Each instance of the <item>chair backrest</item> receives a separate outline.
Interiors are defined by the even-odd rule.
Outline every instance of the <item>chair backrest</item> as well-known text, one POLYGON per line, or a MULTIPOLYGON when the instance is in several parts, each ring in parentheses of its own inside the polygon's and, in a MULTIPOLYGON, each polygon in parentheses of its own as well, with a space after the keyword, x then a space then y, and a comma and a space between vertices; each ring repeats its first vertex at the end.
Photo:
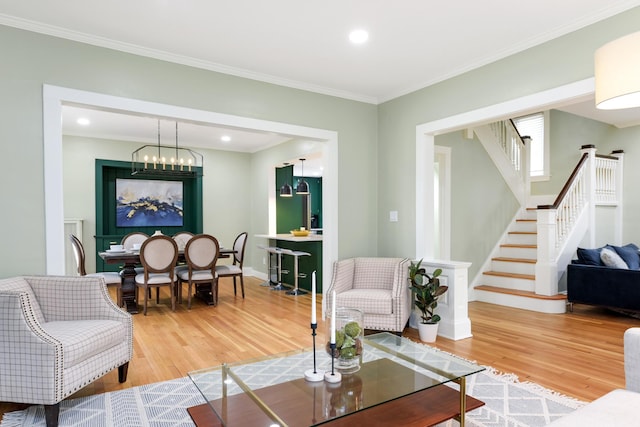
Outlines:
POLYGON ((121 243, 125 250, 129 250, 133 249, 133 244, 141 244, 150 237, 147 234, 142 232, 133 232, 128 234, 123 237, 121 243))
POLYGON ((193 233, 185 231, 175 233, 172 237, 176 242, 178 246, 179 250, 181 250, 185 249, 188 242, 194 235, 193 233))
POLYGON ((85 252, 82 244, 78 238, 74 235, 70 233, 69 238, 71 243, 77 268, 77 271, 80 276, 86 276, 85 261, 85 252))
MULTIPOLYGON (((353 289, 392 289, 396 281, 400 279, 400 274, 399 267, 404 259, 400 258, 391 258, 377 257, 371 258, 361 257, 355 259, 354 267, 353 284, 353 289)), ((408 283, 406 285, 408 289, 408 283)))
POLYGON ((238 264, 239 267, 242 268, 243 264, 245 247, 248 233, 246 232, 241 232, 236 238, 234 242, 233 248, 235 252, 234 253, 234 264, 238 264))
POLYGON ((185 249, 185 256, 188 266, 193 270, 210 270, 213 274, 219 253, 219 243, 215 237, 207 234, 199 234, 192 237, 187 243, 185 249))
POLYGON ((172 273, 176 265, 178 254, 178 250, 177 245, 174 240, 170 237, 162 235, 148 237, 142 244, 140 251, 140 259, 145 271, 145 275, 148 273, 172 273))

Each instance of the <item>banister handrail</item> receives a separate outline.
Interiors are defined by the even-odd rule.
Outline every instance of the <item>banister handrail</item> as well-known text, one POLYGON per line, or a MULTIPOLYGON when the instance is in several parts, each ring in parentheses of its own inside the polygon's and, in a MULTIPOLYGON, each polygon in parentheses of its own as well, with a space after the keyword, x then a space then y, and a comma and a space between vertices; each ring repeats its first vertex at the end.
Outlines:
POLYGON ((566 196, 569 190, 576 179, 582 166, 586 163, 589 154, 585 152, 581 157, 578 163, 569 178, 566 182, 561 191, 558 195, 553 204, 549 205, 540 205, 536 207, 539 209, 557 209, 563 200, 566 196))
POLYGON ((511 123, 512 128, 514 129, 520 143, 524 146, 525 144, 523 138, 523 137, 520 133, 512 119, 511 118, 507 120, 511 123))

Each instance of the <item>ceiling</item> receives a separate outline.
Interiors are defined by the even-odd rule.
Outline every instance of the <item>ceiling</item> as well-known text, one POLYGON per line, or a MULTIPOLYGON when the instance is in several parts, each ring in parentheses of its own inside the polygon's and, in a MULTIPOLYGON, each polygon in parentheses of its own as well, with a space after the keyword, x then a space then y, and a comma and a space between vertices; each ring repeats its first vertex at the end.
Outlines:
MULTIPOLYGON (((369 0, 326 0, 322 2, 291 0, 258 1, 254 0, 147 0, 125 1, 67 0, 63 2, 26 0, 3 0, 0 4, 0 24, 6 25, 141 55, 249 78, 375 104, 397 97, 516 53, 639 5, 640 0, 540 0, 515 4, 510 0, 450 0, 446 2, 369 0), (357 27, 369 31, 369 40, 360 46, 349 43, 348 33, 357 27)), ((250 152, 287 140, 286 136, 217 128, 192 129, 193 124, 180 124, 180 140, 195 142, 199 137, 216 148, 250 152), (218 143, 221 132, 232 134, 232 141, 224 146, 218 143)), ((95 133, 114 139, 125 133, 134 140, 157 141, 157 119, 123 118, 114 129, 108 126, 116 117, 100 116, 96 111, 92 126, 100 127, 95 133)), ((620 126, 640 123, 640 108, 630 112, 598 112, 589 101, 561 109, 620 126)), ((72 128, 71 112, 65 109, 65 133, 88 135, 90 128, 72 128)), ((166 136, 175 134, 175 123, 166 136)))

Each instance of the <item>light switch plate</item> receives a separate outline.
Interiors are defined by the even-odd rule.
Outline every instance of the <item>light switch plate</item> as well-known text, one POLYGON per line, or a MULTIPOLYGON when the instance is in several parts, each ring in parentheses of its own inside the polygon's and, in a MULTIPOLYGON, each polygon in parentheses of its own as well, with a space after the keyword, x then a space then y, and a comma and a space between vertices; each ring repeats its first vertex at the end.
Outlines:
POLYGON ((389 218, 390 222, 398 222, 398 211, 390 211, 389 218))

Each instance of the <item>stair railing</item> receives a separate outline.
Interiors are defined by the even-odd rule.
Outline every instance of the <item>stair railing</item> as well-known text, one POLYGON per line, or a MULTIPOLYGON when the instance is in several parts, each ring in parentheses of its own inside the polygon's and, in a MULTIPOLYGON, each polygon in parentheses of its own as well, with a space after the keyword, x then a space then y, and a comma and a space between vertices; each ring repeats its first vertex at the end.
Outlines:
MULTIPOLYGON (((597 155, 595 145, 581 147, 582 155, 577 165, 552 205, 540 205, 537 212, 538 236, 537 242, 538 250, 538 260, 536 264, 536 293, 544 295, 556 295, 558 290, 557 284, 584 234, 588 233, 590 245, 593 247, 595 243, 595 205, 604 204, 621 206, 622 194, 622 151, 613 152, 611 156, 597 155)), ((617 209, 619 217, 618 224, 622 224, 621 217, 622 208, 617 209)), ((621 229, 616 234, 621 235, 621 229)))
POLYGON ((480 139, 505 179, 518 199, 522 206, 526 206, 530 193, 530 144, 531 138, 528 136, 521 136, 517 130, 512 120, 509 119, 489 124, 488 127, 494 136, 492 144, 486 145, 487 141, 480 139), (504 156, 504 163, 510 166, 501 167, 502 162, 492 155, 500 153, 504 156), (518 180, 518 185, 514 185, 513 179, 518 180))

